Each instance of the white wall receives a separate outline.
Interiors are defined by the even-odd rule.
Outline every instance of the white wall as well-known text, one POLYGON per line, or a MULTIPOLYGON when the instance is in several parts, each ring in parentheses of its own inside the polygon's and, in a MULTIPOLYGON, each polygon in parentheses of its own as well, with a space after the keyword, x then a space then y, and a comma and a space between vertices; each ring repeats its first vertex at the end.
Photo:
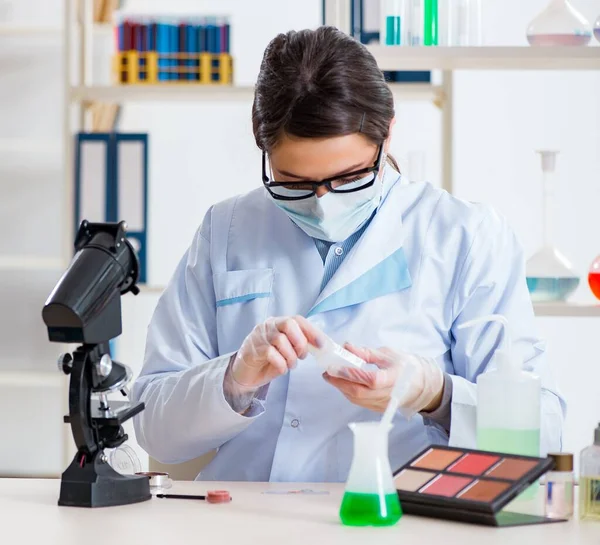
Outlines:
MULTIPOLYGON (((539 167, 533 150, 547 145, 561 149, 558 166, 561 182, 557 198, 560 207, 557 243, 583 275, 594 256, 600 252, 595 210, 599 198, 600 140, 600 73, 556 73, 462 72, 455 75, 455 193, 464 198, 491 203, 508 216, 529 255, 541 244, 539 167)), ((150 131, 150 284, 165 284, 211 203, 260 185, 260 157, 251 135, 250 102, 232 105, 206 104, 131 104, 123 110, 121 130, 150 131)), ((59 141, 61 122, 61 51, 59 38, 36 38, 37 47, 17 38, 0 37, 0 139, 12 136, 31 136, 59 141)), ((60 154, 30 155, 3 154, 0 147, 0 252, 57 255, 60 250, 60 154)), ((549 342, 549 357, 571 406, 565 436, 565 448, 575 452, 590 441, 593 424, 600 420, 598 319, 539 319, 540 330, 549 342)), ((292 28, 313 27, 319 23, 320 0, 298 2, 291 0, 128 1, 130 11, 138 8, 231 14, 236 83, 253 84, 266 43, 278 32, 292 28)), ((47 342, 39 312, 60 271, 43 273, 2 272, 0 281, 0 370, 53 369, 57 348, 47 342)), ((410 151, 423 150, 427 159, 425 175, 438 185, 440 176, 439 111, 428 103, 398 104, 397 123, 392 148, 404 168, 410 151)), ((483 4, 487 45, 525 45, 525 26, 548 0, 485 0, 483 4)), ((143 336, 157 294, 124 301, 124 334, 118 342, 120 359, 139 371, 143 352, 143 336)), ((61 23, 61 0, 13 0, 15 18, 36 23, 61 23)), ((600 0, 574 0, 574 4, 593 20, 600 12, 600 0)), ((584 278, 575 299, 590 300, 584 278)))

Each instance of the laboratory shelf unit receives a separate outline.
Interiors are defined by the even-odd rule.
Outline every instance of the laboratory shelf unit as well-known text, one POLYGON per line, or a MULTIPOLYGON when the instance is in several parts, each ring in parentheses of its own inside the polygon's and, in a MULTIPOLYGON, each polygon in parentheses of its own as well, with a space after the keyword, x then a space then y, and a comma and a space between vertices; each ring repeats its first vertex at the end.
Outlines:
MULTIPOLYGON (((577 47, 405 47, 369 45, 368 47, 383 71, 436 71, 440 72, 439 84, 391 84, 392 91, 399 100, 431 101, 440 107, 441 115, 442 165, 441 186, 449 192, 453 193, 453 126, 455 121, 453 114, 453 72, 460 70, 600 70, 600 46, 577 47)), ((119 103, 146 101, 159 103, 204 101, 225 103, 253 100, 253 85, 201 85, 181 84, 95 85, 92 79, 93 41, 92 0, 65 0, 63 31, 64 35, 65 77, 64 139, 64 210, 74 211, 73 154, 73 132, 89 129, 83 106, 92 101, 119 103), (75 52, 79 52, 79 63, 70 62, 75 52), (82 15, 78 18, 74 17, 77 11, 82 15)), ((563 304, 535 305, 536 316, 600 316, 600 308, 593 305, 563 304)), ((324 0, 324 24, 333 25, 349 33, 350 0, 324 0)), ((64 267, 68 265, 72 251, 74 218, 71 213, 64 216, 64 267)), ((163 289, 159 286, 147 286, 147 292, 156 293, 163 289)))
POLYGON ((467 70, 600 70, 600 48, 595 46, 575 47, 453 47, 413 47, 391 46, 369 46, 368 48, 375 58, 382 70, 440 70, 444 71, 467 70))
MULTIPOLYGON (((146 101, 211 101, 224 102, 252 100, 254 96, 254 86, 173 84, 158 84, 140 84, 97 86, 76 86, 71 88, 71 101, 80 101, 133 102, 146 101)), ((441 86, 426 84, 390 84, 393 94, 402 100, 425 100, 438 101, 442 99, 443 95, 441 86)))

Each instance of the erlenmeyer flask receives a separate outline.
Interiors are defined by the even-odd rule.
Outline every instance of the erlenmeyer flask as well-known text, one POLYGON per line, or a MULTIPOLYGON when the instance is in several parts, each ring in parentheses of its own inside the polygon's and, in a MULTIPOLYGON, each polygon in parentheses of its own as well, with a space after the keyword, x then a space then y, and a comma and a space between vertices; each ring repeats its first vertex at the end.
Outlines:
POLYGON ((529 25, 527 29, 527 39, 530 45, 537 46, 585 46, 591 41, 591 31, 589 22, 572 6, 568 0, 550 0, 548 5, 529 25))
POLYGON ((350 423, 349 426, 354 433, 354 453, 349 475, 340 509, 340 517, 343 524, 351 526, 389 526, 395 524, 403 516, 394 482, 388 455, 388 435, 391 427, 382 427, 379 422, 350 423))
POLYGON ((541 155, 543 196, 543 222, 544 246, 527 261, 526 272, 528 288, 533 302, 565 301, 578 287, 580 280, 567 259, 552 243, 553 213, 553 194, 555 179, 555 168, 557 151, 543 150, 537 152, 541 155))

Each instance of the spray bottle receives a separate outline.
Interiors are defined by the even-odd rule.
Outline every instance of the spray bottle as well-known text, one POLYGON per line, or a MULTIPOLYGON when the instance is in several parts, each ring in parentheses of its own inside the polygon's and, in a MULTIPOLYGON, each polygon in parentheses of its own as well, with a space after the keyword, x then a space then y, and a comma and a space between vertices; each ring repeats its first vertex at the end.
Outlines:
POLYGON ((504 331, 500 348, 495 351, 492 362, 493 369, 478 376, 477 381, 477 448, 483 450, 532 456, 540 456, 540 422, 541 382, 539 377, 523 370, 522 365, 511 353, 511 339, 507 319, 501 315, 490 315, 475 319, 459 326, 460 329, 486 322, 496 322, 502 324, 504 331))

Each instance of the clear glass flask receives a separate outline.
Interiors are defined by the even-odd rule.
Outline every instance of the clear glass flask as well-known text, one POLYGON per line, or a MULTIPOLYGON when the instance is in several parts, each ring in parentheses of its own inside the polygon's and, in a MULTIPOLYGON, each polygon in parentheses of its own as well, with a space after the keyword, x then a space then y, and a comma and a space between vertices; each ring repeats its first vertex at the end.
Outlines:
POLYGON ((595 259, 592 263, 589 270, 588 277, 588 283, 591 290, 593 294, 596 298, 600 300, 600 255, 595 258, 595 259))
POLYGON ((598 42, 600 42, 600 15, 599 15, 594 24, 593 32, 595 37, 598 42))
POLYGON ((600 423, 594 433, 594 443, 586 448, 582 450, 580 457, 579 502, 579 515, 581 519, 600 521, 600 423))
POLYGON ((481 12, 481 0, 447 0, 440 5, 440 26, 439 35, 440 45, 447 46, 482 46, 483 42, 481 12))
POLYGON ((354 449, 353 458, 340 509, 339 515, 343 525, 354 526, 390 526, 396 524, 403 514, 393 480, 393 476, 388 457, 388 437, 391 426, 381 426, 379 422, 350 423, 349 426, 354 434, 354 449))
POLYGON ((568 0, 550 0, 548 6, 536 17, 532 20, 527 29, 527 39, 530 45, 535 46, 585 46, 591 41, 591 27, 589 23, 571 4, 568 0))
POLYGON ((553 238, 554 210, 553 193, 556 182, 556 176, 555 171, 557 151, 543 150, 538 151, 541 158, 543 198, 543 247, 534 254, 527 262, 526 268, 527 284, 533 302, 548 302, 565 301, 578 287, 580 279, 567 259, 553 244, 553 238))

